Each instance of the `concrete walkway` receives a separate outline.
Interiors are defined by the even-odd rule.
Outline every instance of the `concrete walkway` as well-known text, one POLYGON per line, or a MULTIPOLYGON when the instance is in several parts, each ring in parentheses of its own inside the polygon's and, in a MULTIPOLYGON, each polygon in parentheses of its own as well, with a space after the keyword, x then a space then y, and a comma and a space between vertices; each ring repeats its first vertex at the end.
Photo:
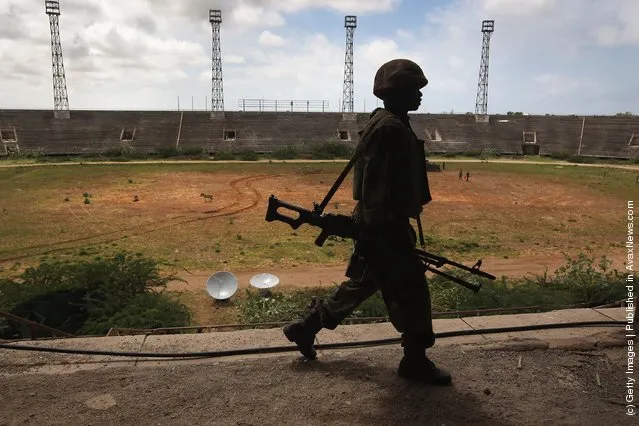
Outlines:
MULTIPOLYGON (((628 354, 623 326, 560 329, 499 334, 484 334, 440 339, 427 354, 439 365, 453 373, 453 386, 442 388, 422 386, 397 378, 396 369, 403 352, 398 345, 349 349, 321 350, 317 361, 304 362, 296 351, 259 355, 203 359, 163 360, 0 350, 0 426, 21 425, 274 425, 407 425, 537 426, 541 424, 564 425, 623 425, 632 423, 626 398, 628 354)), ((213 351, 253 347, 292 346, 277 328, 197 334, 80 338, 27 342, 31 346, 172 353, 194 351, 213 351)), ((543 313, 434 320, 436 332, 555 323, 625 320, 624 308, 565 310, 543 313)), ((324 330, 317 336, 319 344, 399 337, 390 324, 342 325, 334 331, 324 330)))
MULTIPOLYGON (((151 335, 70 338, 19 342, 19 344, 40 347, 131 352, 175 353, 215 351, 261 347, 294 346, 284 337, 280 328, 272 329, 253 329, 237 331, 225 331, 197 334, 151 335)), ((621 327, 583 327, 571 328, 451 337, 439 339, 435 346, 460 345, 464 347, 502 347, 506 349, 558 349, 576 347, 583 349, 622 346, 626 344, 621 327)), ((49 373, 54 374, 112 366, 126 366, 146 365, 167 362, 159 359, 101 356, 75 355, 0 349, 0 376, 13 372, 49 373)), ((436 333, 455 331, 560 323, 592 321, 626 321, 625 308, 559 310, 543 313, 467 317, 452 319, 435 319, 434 324, 436 333)), ((322 344, 398 338, 398 334, 390 323, 343 325, 334 330, 323 330, 318 334, 316 343, 322 344)), ((281 356, 281 354, 249 355, 215 358, 216 363, 228 359, 281 356)), ((199 363, 208 361, 200 358, 180 362, 199 363)), ((289 354, 293 357, 298 356, 297 352, 292 350, 289 354)), ((319 351, 319 358, 329 350, 319 351)))

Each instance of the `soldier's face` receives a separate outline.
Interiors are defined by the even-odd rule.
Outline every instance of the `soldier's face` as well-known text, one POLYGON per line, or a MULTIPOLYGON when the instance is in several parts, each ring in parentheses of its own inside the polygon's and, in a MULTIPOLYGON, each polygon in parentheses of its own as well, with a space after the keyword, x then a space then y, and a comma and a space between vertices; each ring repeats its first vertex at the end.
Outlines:
POLYGON ((415 90, 411 92, 407 100, 407 103, 409 107, 408 111, 416 111, 419 107, 421 105, 422 93, 420 90, 415 90))
POLYGON ((388 99, 389 103, 398 108, 407 111, 416 111, 421 104, 422 94, 419 89, 408 89, 406 90, 398 91, 395 95, 388 99))

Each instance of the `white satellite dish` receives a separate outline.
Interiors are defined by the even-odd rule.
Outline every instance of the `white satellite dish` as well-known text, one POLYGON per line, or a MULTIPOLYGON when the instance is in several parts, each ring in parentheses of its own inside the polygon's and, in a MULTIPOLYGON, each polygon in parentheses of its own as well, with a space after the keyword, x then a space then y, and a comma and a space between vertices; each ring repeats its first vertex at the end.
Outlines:
POLYGON ((232 273, 224 271, 220 271, 209 277, 206 283, 206 288, 209 295, 217 300, 225 300, 230 298, 238 290, 238 280, 232 273))
POLYGON ((276 275, 268 273, 264 273, 253 276, 250 280, 250 285, 259 289, 266 289, 274 287, 279 283, 279 279, 276 275))

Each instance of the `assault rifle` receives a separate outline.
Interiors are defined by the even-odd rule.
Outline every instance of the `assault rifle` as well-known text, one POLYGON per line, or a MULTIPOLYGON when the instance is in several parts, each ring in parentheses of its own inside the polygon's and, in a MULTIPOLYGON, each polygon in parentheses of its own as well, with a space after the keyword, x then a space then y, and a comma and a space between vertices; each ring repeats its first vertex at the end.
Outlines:
MULTIPOLYGON (((355 239, 358 234, 358 227, 356 222, 350 217, 343 215, 327 213, 322 213, 323 209, 315 203, 313 211, 279 200, 276 196, 270 195, 265 221, 279 221, 289 224, 293 229, 297 229, 303 224, 308 224, 320 228, 321 232, 315 241, 316 245, 321 247, 327 238, 332 235, 338 237, 355 239), (280 207, 299 214, 297 218, 278 213, 280 207)), ((446 258, 420 249, 414 248, 415 252, 424 264, 425 269, 442 276, 475 292, 480 290, 482 284, 474 284, 434 268, 446 265, 455 267, 475 275, 494 280, 495 276, 480 270, 482 261, 478 260, 473 267, 469 267, 446 258)))

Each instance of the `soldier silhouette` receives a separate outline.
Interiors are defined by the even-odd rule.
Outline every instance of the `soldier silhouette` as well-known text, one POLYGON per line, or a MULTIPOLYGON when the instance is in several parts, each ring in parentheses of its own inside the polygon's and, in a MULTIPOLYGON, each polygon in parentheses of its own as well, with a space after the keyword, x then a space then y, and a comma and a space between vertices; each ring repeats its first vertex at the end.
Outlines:
POLYGON ((283 330, 289 341, 296 343, 301 353, 310 361, 316 358, 314 343, 315 336, 323 328, 334 329, 366 299, 381 290, 392 324, 401 335, 404 355, 397 370, 398 376, 428 384, 447 385, 451 383, 451 374, 438 368, 426 355, 425 350, 435 344, 431 313, 431 300, 423 264, 415 253, 416 233, 410 223, 409 218, 418 218, 424 207, 431 199, 427 177, 424 144, 420 142, 410 126, 408 112, 417 110, 421 102, 421 90, 428 82, 421 68, 415 62, 405 59, 396 59, 381 65, 374 78, 373 93, 384 102, 384 108, 376 108, 370 115, 370 120, 361 133, 358 149, 363 149, 363 153, 354 166, 353 197, 357 202, 352 215, 360 229, 346 274, 349 279, 342 283, 330 299, 313 299, 304 318, 286 325, 283 330))

